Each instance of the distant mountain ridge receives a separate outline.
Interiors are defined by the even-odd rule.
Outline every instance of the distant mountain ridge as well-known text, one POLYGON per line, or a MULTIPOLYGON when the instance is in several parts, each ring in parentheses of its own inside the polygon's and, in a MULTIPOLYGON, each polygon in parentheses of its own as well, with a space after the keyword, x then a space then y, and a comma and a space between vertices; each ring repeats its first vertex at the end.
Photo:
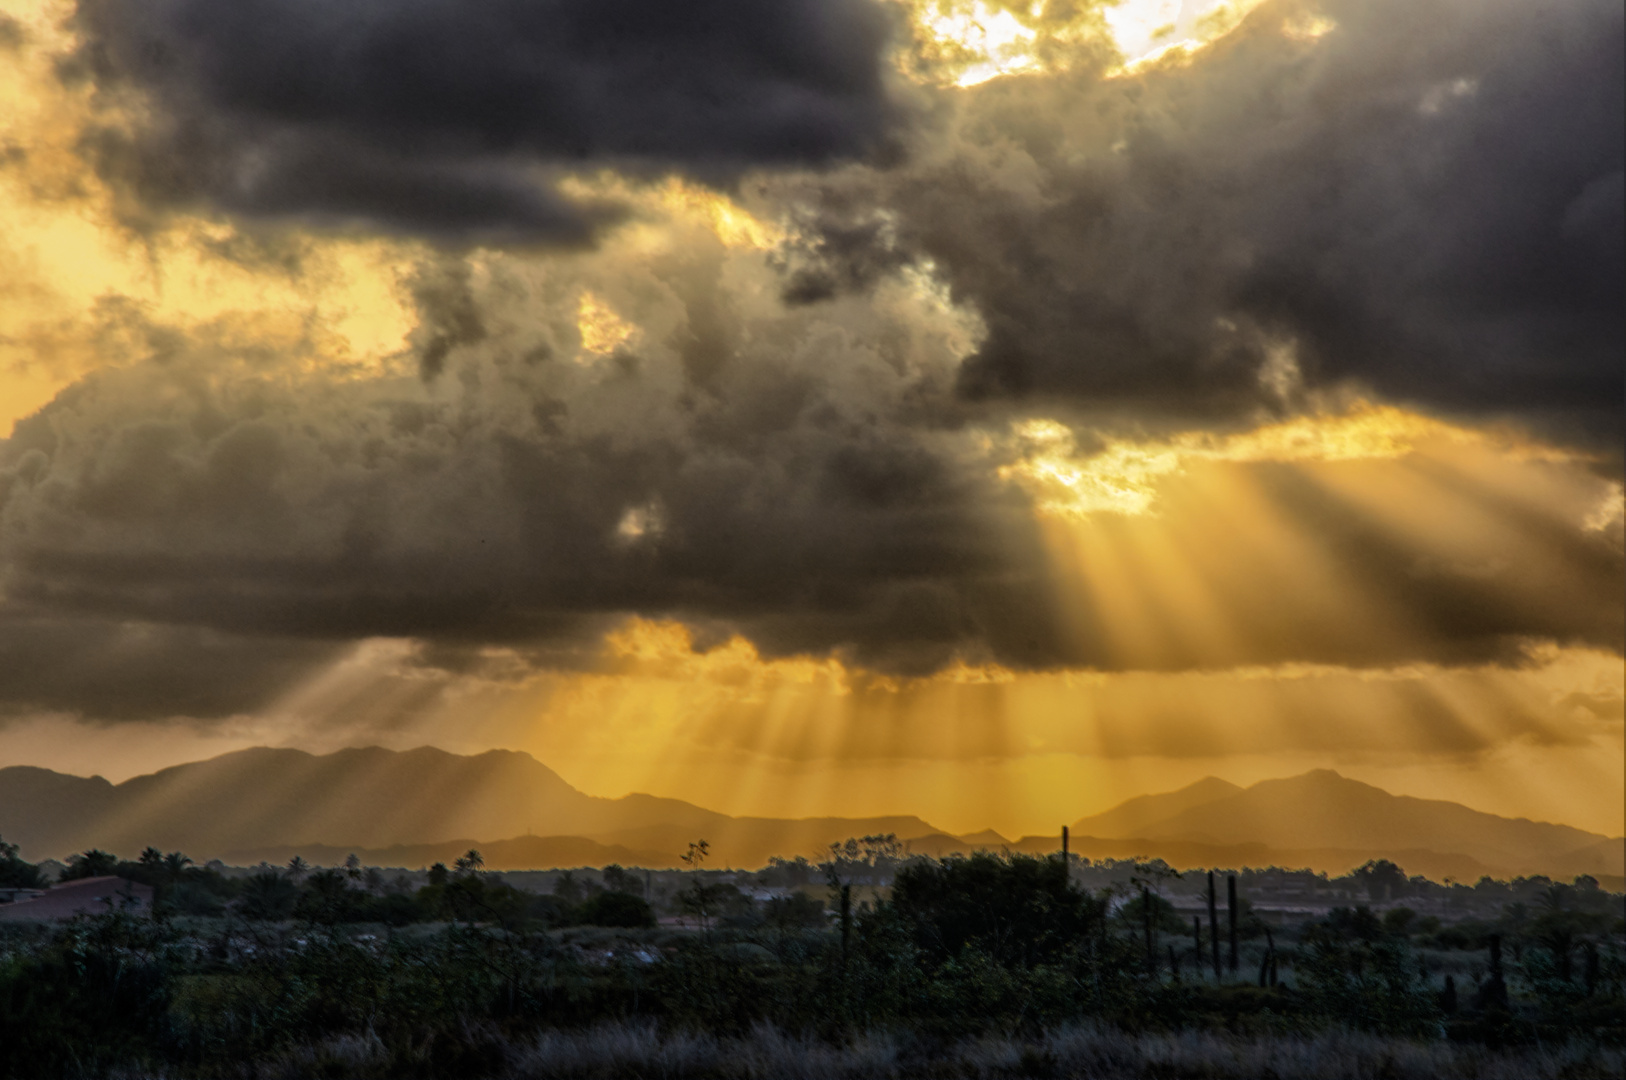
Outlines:
POLYGON ((1173 793, 1135 798, 1105 813, 1081 819, 1072 827, 1079 836, 1118 841, 1133 840, 1150 850, 1161 844, 1202 845, 1212 847, 1255 845, 1280 853, 1309 850, 1383 853, 1409 851, 1456 857, 1495 873, 1573 876, 1584 873, 1614 877, 1626 874, 1626 839, 1606 837, 1569 826, 1502 817, 1446 801, 1395 795, 1329 770, 1316 770, 1290 778, 1262 781, 1244 789, 1210 777, 1173 793))
MULTIPOLYGON (((638 794, 612 799, 585 795, 527 753, 497 750, 466 757, 431 748, 400 752, 371 747, 316 756, 299 750, 256 748, 166 769, 116 784, 23 765, 0 769, 0 834, 35 861, 97 846, 131 856, 147 845, 240 864, 304 855, 310 862, 336 862, 352 851, 379 865, 421 866, 479 846, 493 870, 607 864, 673 866, 690 841, 708 839, 714 866, 756 867, 773 856, 817 858, 829 843, 851 836, 894 833, 915 853, 942 855, 985 849, 1047 853, 1060 847, 1057 835, 1008 840, 992 830, 953 836, 914 816, 791 819, 732 817, 679 800, 638 794)), ((1584 873, 1614 880, 1626 873, 1626 841, 1560 825, 1499 817, 1443 801, 1396 796, 1325 769, 1243 788, 1212 777, 1172 792, 1140 796, 1073 824, 1073 851, 1091 858, 1162 857, 1177 867, 1280 864, 1340 873, 1371 858, 1391 857, 1411 871, 1460 879, 1542 873, 1565 879, 1584 873)))
POLYGON ((474 836, 488 845, 496 838, 589 838, 599 846, 646 854, 662 852, 673 862, 692 839, 707 838, 716 864, 759 865, 771 854, 814 856, 832 841, 869 833, 928 834, 938 831, 918 817, 783 819, 730 817, 680 800, 637 794, 611 799, 585 795, 528 754, 500 749, 466 757, 427 747, 401 752, 372 747, 315 755, 292 749, 253 748, 140 776, 115 785, 100 777, 80 778, 26 766, 0 769, 0 834, 31 858, 60 857, 95 845, 128 856, 150 844, 205 859, 276 849, 333 848, 376 850, 441 844, 474 836))
POLYGON ((1128 838, 1145 836, 1147 828, 1179 813, 1242 792, 1243 788, 1215 777, 1208 777, 1173 792, 1147 795, 1132 798, 1105 812, 1078 820, 1071 829, 1082 836, 1105 838, 1128 838))

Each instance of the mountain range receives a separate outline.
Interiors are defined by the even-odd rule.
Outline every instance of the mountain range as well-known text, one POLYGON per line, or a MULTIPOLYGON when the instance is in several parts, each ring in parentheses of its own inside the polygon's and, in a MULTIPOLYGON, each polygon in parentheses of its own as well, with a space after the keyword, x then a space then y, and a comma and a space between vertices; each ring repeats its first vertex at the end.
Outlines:
MULTIPOLYGON (((498 750, 465 757, 430 748, 399 752, 372 747, 315 755, 296 750, 257 747, 115 783, 25 766, 0 768, 0 834, 36 861, 98 846, 128 856, 149 845, 240 865, 302 856, 316 864, 334 864, 353 851, 371 865, 422 866, 479 847, 491 869, 602 865, 674 866, 690 841, 707 838, 715 866, 756 867, 772 856, 817 858, 829 843, 867 834, 894 833, 918 853, 940 855, 986 848, 1045 853, 1060 846, 1057 835, 1007 839, 990 830, 955 837, 914 816, 787 819, 727 816, 680 800, 635 794, 613 799, 585 795, 528 754, 498 750)), ((1072 825, 1074 852, 1092 858, 1162 857, 1173 866, 1288 865, 1341 873, 1372 858, 1391 858, 1413 873, 1460 880, 1542 873, 1564 880, 1585 872, 1612 883, 1626 874, 1626 841, 1560 825, 1499 817, 1445 801, 1397 796, 1325 769, 1243 788, 1211 777, 1173 792, 1138 797, 1072 825)))

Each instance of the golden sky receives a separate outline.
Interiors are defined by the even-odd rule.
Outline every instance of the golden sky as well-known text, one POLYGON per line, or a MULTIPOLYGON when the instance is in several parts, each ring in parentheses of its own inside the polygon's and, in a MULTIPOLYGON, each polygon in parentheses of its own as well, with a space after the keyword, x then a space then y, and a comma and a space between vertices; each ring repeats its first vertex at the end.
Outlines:
POLYGON ((479 26, 442 0, 358 3, 348 23, 302 0, 258 0, 236 24, 199 0, 0 0, 0 723, 0 761, 119 778, 253 744, 525 749, 591 794, 648 791, 743 815, 915 813, 948 830, 1027 834, 1212 774, 1241 784, 1327 766, 1391 790, 1620 835, 1626 828, 1621 345, 1619 10, 1608 4, 1308 2, 789 0, 770 16, 644 20, 612 33, 576 0, 548 8, 556 35, 515 2, 479 26))

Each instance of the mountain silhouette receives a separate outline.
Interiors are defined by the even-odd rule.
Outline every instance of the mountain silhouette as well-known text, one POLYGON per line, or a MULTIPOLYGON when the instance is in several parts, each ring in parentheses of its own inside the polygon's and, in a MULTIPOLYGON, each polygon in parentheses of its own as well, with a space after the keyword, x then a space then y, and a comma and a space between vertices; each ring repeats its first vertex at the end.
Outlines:
POLYGON ((499 750, 466 757, 427 747, 401 752, 372 747, 318 755, 290 749, 248 749, 111 784, 101 777, 79 778, 32 767, 0 768, 0 834, 31 858, 59 857, 94 846, 130 856, 148 845, 187 852, 197 859, 256 856, 267 851, 327 848, 374 851, 410 846, 526 838, 591 838, 597 845, 643 855, 664 852, 671 862, 695 839, 709 840, 713 865, 761 865, 770 854, 817 856, 830 842, 868 833, 927 834, 938 831, 917 817, 784 819, 730 817, 680 800, 635 794, 613 799, 585 795, 527 753, 499 750))
POLYGON ((1182 812, 1242 792, 1242 788, 1218 778, 1208 777, 1173 792, 1140 796, 1132 798, 1105 812, 1078 820, 1071 828, 1078 835, 1109 839, 1144 837, 1146 828, 1182 812))
POLYGON ((1134 842, 1149 851, 1178 844, 1217 847, 1257 845, 1276 853, 1320 851, 1322 862, 1328 849, 1380 858, 1403 852, 1456 856, 1497 875, 1542 873, 1563 877, 1586 873, 1615 877, 1626 872, 1626 842, 1567 826, 1503 817, 1474 810, 1452 802, 1395 795, 1329 770, 1316 770, 1294 777, 1260 782, 1244 789, 1211 778, 1175 792, 1133 799, 1105 813, 1080 820, 1075 827, 1080 836, 1134 842))
MULTIPOLYGON (((316 755, 297 750, 256 748, 162 770, 117 784, 30 767, 0 768, 0 834, 30 859, 59 858, 95 846, 129 857, 148 845, 239 865, 285 861, 295 853, 323 865, 354 851, 373 865, 420 866, 479 847, 492 869, 596 865, 674 866, 691 841, 705 838, 711 845, 710 867, 759 867, 772 856, 820 858, 830 843, 866 834, 894 834, 918 854, 949 855, 981 848, 1045 854, 1059 850, 1059 835, 1007 840, 991 829, 955 837, 914 816, 788 819, 728 816, 679 800, 636 794, 614 799, 588 796, 526 753, 497 750, 467 757, 429 748, 400 752, 373 747, 316 755)), ((1177 866, 1291 865, 1341 873, 1372 858, 1392 858, 1410 871, 1465 880, 1541 873, 1565 880, 1584 873, 1616 881, 1626 870, 1626 842, 1569 827, 1483 813, 1451 802, 1397 796, 1325 769, 1242 788, 1212 777, 1169 793, 1140 796, 1074 824, 1073 851, 1091 858, 1160 857, 1177 866)))

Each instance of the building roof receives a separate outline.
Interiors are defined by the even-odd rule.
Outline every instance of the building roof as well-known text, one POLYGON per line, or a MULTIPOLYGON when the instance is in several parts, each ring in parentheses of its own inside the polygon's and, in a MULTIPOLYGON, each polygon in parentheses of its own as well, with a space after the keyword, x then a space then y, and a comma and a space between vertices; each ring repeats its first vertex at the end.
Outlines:
POLYGON ((99 914, 114 910, 129 910, 143 914, 151 909, 153 891, 151 887, 114 876, 103 876, 69 881, 54 886, 37 897, 0 905, 0 921, 65 919, 78 914, 99 914))

